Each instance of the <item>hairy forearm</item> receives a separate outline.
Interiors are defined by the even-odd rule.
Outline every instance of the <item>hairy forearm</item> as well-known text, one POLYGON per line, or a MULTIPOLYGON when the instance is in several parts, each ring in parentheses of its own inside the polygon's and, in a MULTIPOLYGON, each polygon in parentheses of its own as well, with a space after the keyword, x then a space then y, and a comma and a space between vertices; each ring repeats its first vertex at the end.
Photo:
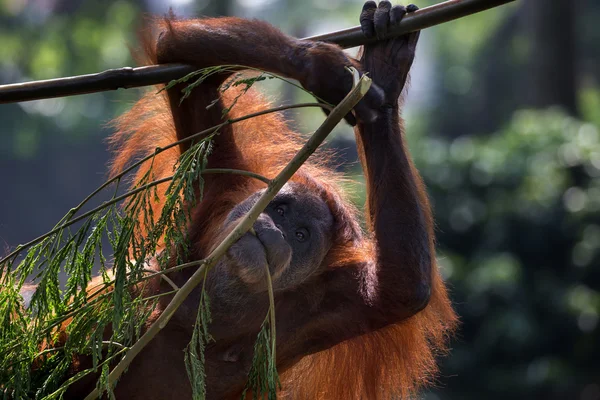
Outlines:
MULTIPOLYGON (((328 43, 304 41, 286 35, 266 22, 229 17, 225 18, 184 21, 165 21, 161 27, 156 49, 158 63, 189 63, 201 68, 222 65, 241 65, 266 71, 299 81, 305 88, 326 101, 335 104, 345 96, 352 85, 352 76, 343 68, 353 66, 360 70, 359 64, 346 56, 339 47, 328 43)), ((220 83, 234 72, 230 71, 211 77, 211 83, 220 83)), ((374 94, 368 94, 369 99, 374 94)))
POLYGON ((368 197, 367 202, 367 220, 376 240, 377 250, 377 281, 382 291, 388 292, 409 308, 418 306, 428 295, 433 254, 431 230, 428 226, 430 216, 425 194, 420 180, 410 158, 404 142, 402 128, 397 108, 389 108, 382 112, 379 118, 373 123, 358 125, 356 131, 361 153, 361 158, 367 182, 368 197))
POLYGON ((255 20, 248 20, 232 17, 224 18, 187 21, 169 21, 164 23, 157 44, 157 56, 159 64, 177 62, 188 63, 205 67, 221 65, 241 65, 261 69, 305 82, 310 74, 312 59, 334 46, 323 43, 302 41, 285 34, 266 22, 255 20))
POLYGON ((416 221, 415 216, 421 213, 417 194, 416 184, 411 166, 411 162, 402 137, 403 133, 397 108, 390 108, 381 112, 379 118, 371 123, 358 123, 356 131, 357 139, 359 143, 361 159, 367 182, 368 197, 367 202, 370 223, 381 228, 389 225, 388 221, 378 221, 377 215, 382 212, 390 212, 394 215, 393 220, 400 222, 416 221))

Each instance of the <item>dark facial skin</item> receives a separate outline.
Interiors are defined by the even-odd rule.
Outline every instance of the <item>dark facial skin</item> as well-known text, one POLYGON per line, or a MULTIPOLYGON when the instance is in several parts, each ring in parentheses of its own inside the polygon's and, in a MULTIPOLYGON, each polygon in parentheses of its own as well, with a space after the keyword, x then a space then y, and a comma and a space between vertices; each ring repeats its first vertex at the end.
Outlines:
MULTIPOLYGON (((209 330, 215 340, 206 347, 207 372, 214 382, 208 393, 234 393, 241 388, 251 363, 256 334, 268 310, 268 303, 266 273, 268 266, 275 292, 278 313, 288 313, 287 308, 299 306, 295 289, 304 287, 306 282, 314 281, 327 267, 322 263, 332 243, 333 216, 326 203, 303 185, 296 183, 287 183, 259 217, 253 227, 253 232, 248 232, 230 248, 226 257, 209 273, 206 288, 211 301, 211 312, 214 318, 209 330)), ((222 229, 229 232, 255 203, 263 191, 258 191, 230 210, 222 229)), ((281 333, 285 332, 285 326, 280 324, 281 333)), ((193 296, 191 304, 198 300, 193 296)), ((219 394, 213 398, 221 398, 219 394)))
MULTIPOLYGON (((266 291, 266 269, 268 265, 275 290, 285 290, 299 285, 312 275, 322 270, 322 262, 331 245, 333 224, 333 217, 326 203, 305 188, 301 184, 287 183, 258 218, 251 231, 247 233, 229 249, 226 260, 222 262, 219 268, 225 268, 248 286, 252 292, 266 291)), ((225 229, 231 228, 252 206, 263 192, 258 192, 247 199, 232 210, 225 221, 225 229)))

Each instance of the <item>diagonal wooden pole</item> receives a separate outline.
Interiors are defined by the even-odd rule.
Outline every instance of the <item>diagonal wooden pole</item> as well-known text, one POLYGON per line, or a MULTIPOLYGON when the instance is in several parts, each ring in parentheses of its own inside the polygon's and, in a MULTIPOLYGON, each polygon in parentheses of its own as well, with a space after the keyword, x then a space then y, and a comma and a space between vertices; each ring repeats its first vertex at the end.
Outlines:
MULTIPOLYGON (((127 88, 139 87, 164 83, 180 78, 198 69, 192 66, 180 64, 166 64, 134 68, 126 67, 104 71, 99 73, 30 82, 10 84, 0 86, 0 104, 59 97, 127 88)), ((390 31, 386 38, 398 36, 414 31, 423 29, 496 7, 516 0, 450 0, 417 11, 404 17, 396 30, 390 31)), ((350 48, 366 44, 376 40, 366 38, 362 33, 360 26, 322 35, 308 37, 303 40, 323 41, 337 44, 344 48, 350 48)))

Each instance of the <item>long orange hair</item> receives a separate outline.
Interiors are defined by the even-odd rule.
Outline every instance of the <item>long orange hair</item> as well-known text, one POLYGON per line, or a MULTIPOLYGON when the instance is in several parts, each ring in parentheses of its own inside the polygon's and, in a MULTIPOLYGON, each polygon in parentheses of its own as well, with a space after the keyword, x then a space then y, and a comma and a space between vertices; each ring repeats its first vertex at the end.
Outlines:
MULTIPOLYGON (((437 357, 446 353, 449 334, 456 328, 457 318, 452 308, 445 285, 436 265, 432 269, 431 298, 426 308, 409 319, 343 342, 327 350, 304 357, 298 363, 282 373, 282 397, 297 399, 387 399, 395 397, 410 398, 420 389, 435 382, 437 371, 437 357)), ((157 147, 162 147, 178 139, 166 96, 152 92, 143 97, 133 108, 115 121, 117 132, 111 139, 116 155, 110 169, 114 173, 118 172, 137 157, 153 153, 157 147)), ((302 137, 290 130, 281 114, 268 114, 237 123, 232 126, 234 140, 242 159, 237 161, 247 169, 272 179, 287 164, 303 143, 302 137)), ((292 180, 315 185, 328 193, 333 214, 346 220, 345 228, 353 231, 359 229, 355 209, 340 188, 342 177, 329 166, 327 154, 321 153, 310 158, 292 180)), ((245 184, 219 194, 205 198, 200 206, 210 208, 210 225, 203 233, 201 240, 205 249, 219 235, 218 231, 223 220, 233 204, 237 204, 265 184, 248 179, 245 184)), ((332 268, 339 268, 350 263, 371 261, 374 244, 368 235, 359 235, 360 243, 342 240, 331 250, 328 259, 332 268)), ((238 99, 228 118, 235 118, 269 108, 270 104, 256 90, 252 89, 238 99)), ((180 153, 179 146, 158 154, 153 163, 153 173, 156 180, 171 175, 180 153)), ((424 209, 429 210, 427 196, 416 171, 411 164, 417 179, 420 199, 425 205, 424 209)), ((231 88, 223 94, 223 102, 228 105, 240 92, 235 88, 231 88)), ((137 178, 141 177, 149 168, 149 163, 138 170, 137 178)), ((154 49, 148 45, 146 50, 152 63, 154 49)), ((430 233, 434 230, 430 215, 428 219, 430 233)), ((152 207, 162 208, 163 198, 152 207)))

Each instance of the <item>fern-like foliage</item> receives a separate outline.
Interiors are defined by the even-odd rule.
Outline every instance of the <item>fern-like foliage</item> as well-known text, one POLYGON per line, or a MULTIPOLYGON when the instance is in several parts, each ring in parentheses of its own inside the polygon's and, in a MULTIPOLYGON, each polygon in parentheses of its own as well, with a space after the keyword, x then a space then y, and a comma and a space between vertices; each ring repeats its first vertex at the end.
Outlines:
MULTIPOLYGON (((163 253, 177 254, 182 260, 188 248, 185 234, 190 211, 201 199, 203 183, 202 173, 211 149, 211 135, 195 144, 181 157, 165 193, 166 201, 160 215, 155 218, 149 203, 157 196, 157 181, 153 181, 151 169, 142 178, 133 189, 121 209, 114 204, 97 210, 75 230, 70 226, 65 226, 31 247, 23 259, 15 266, 16 257, 7 261, 1 295, 2 332, 0 336, 0 374, 2 391, 13 398, 60 398, 70 384, 91 372, 100 372, 99 387, 110 392, 106 379, 108 368, 107 360, 118 359, 140 336, 141 330, 157 298, 134 297, 129 289, 142 282, 146 275, 145 266, 160 248, 164 248, 163 253), (61 383, 74 354, 91 355, 93 369, 61 383), (22 308, 22 301, 18 290, 31 274, 38 285, 27 310, 22 308), (88 290, 95 261, 99 260, 101 281, 98 286, 88 290), (105 238, 109 241, 113 257, 112 266, 108 267, 102 243, 105 238), (68 278, 63 288, 59 281, 60 272, 65 272, 68 278), (110 332, 110 340, 105 340, 106 332, 110 332)), ((166 257, 158 257, 160 266, 166 266, 166 257)), ((69 214, 63 221, 63 226, 70 218, 69 214)))
POLYGON ((209 297, 205 290, 203 284, 196 320, 193 331, 192 338, 186 349, 185 356, 185 361, 186 369, 192 388, 192 396, 193 400, 203 400, 206 396, 206 392, 205 381, 206 377, 204 365, 205 361, 204 353, 205 347, 208 343, 214 340, 209 332, 208 327, 212 320, 210 310, 210 302, 209 297))
POLYGON ((265 319, 256 340, 254 348, 254 353, 251 368, 248 376, 248 380, 241 397, 242 400, 246 399, 247 394, 252 393, 253 400, 262 399, 266 397, 270 400, 274 400, 277 396, 277 392, 280 387, 280 381, 276 366, 274 347, 275 338, 270 316, 272 310, 269 310, 269 314, 265 319))
MULTIPOLYGON (((146 157, 112 180, 116 187, 112 199, 86 213, 76 216, 82 206, 109 184, 105 184, 68 213, 50 232, 19 248, 0 261, 0 393, 3 398, 61 399, 69 386, 90 374, 97 375, 97 388, 100 394, 113 398, 109 365, 115 365, 141 337, 143 328, 159 297, 176 294, 178 289, 148 297, 135 296, 130 289, 142 285, 149 278, 147 266, 150 260, 156 260, 161 271, 152 275, 161 274, 167 267, 167 261, 175 256, 180 264, 189 251, 186 235, 191 210, 201 201, 204 186, 203 173, 240 173, 267 181, 267 179, 247 171, 223 170, 206 170, 207 158, 212 150, 212 137, 218 133, 219 126, 200 137, 193 137, 194 143, 180 158, 171 177, 156 179, 151 167, 128 193, 117 195, 118 187, 124 174, 144 162, 153 163, 153 156, 146 157), (89 355, 92 367, 64 380, 75 355, 89 355), (168 182, 160 215, 155 215, 151 203, 158 199, 158 186, 168 182), (33 281, 37 286, 26 308, 21 293, 26 281, 33 281), (92 281, 92 268, 99 266, 99 279, 92 281), (68 278, 62 286, 59 277, 63 272, 68 278), (113 256, 110 263, 106 254, 113 256)), ((255 397, 275 398, 279 383, 275 362, 275 313, 272 288, 269 278, 270 309, 258 335, 247 387, 255 397)), ((184 359, 195 399, 205 399, 204 348, 212 339, 208 328, 211 321, 210 300, 202 284, 196 322, 184 359)), ((184 99, 209 76, 226 71, 238 71, 247 67, 231 65, 203 69, 168 84, 165 89, 196 79, 184 89, 184 99)), ((223 113, 224 119, 240 96, 247 92, 256 82, 277 77, 269 73, 257 70, 260 74, 254 77, 236 76, 222 85, 221 92, 236 86, 242 86, 240 93, 223 113)))

